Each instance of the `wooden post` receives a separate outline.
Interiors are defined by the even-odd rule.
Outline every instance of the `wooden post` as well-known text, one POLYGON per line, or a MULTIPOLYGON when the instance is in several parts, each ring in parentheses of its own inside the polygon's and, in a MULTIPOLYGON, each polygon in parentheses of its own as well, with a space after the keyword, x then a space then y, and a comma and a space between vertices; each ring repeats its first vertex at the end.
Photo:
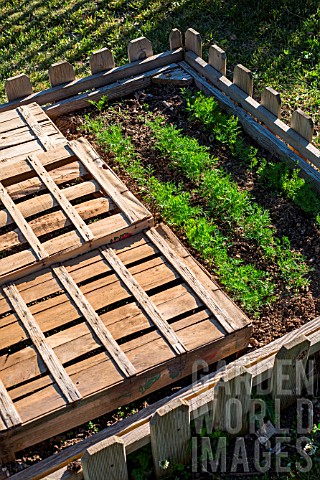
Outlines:
POLYGON ((172 472, 172 465, 179 463, 187 463, 190 458, 189 444, 191 439, 190 421, 189 404, 184 400, 175 400, 160 408, 155 412, 150 421, 150 429, 152 453, 156 478, 161 478, 166 476, 172 472))
POLYGON ((93 52, 90 58, 90 65, 91 73, 94 74, 114 68, 115 66, 114 58, 112 52, 107 48, 103 48, 94 52, 93 52))
POLYGON ((24 74, 21 74, 7 79, 5 83, 5 88, 8 100, 12 101, 19 98, 25 97, 33 93, 32 85, 28 76, 24 74))
POLYGON ((185 47, 186 51, 191 51, 195 53, 198 57, 202 57, 202 42, 200 33, 199 33, 195 30, 191 28, 190 28, 186 31, 185 36, 185 47))
POLYGON ((294 111, 292 115, 291 122, 291 128, 293 129, 309 142, 309 143, 312 142, 312 139, 314 131, 314 125, 311 117, 303 112, 303 111, 299 109, 295 111, 294 111))
POLYGON ((84 480, 128 480, 128 473, 126 459, 125 445, 123 440, 119 437, 113 436, 94 445, 88 448, 82 458, 82 463, 84 480))
POLYGON ((266 87, 263 91, 261 97, 261 105, 263 106, 278 118, 280 118, 281 110, 281 98, 280 93, 279 93, 270 87, 266 87))
POLYGON ((283 345, 276 355, 271 379, 272 391, 272 395, 273 399, 279 399, 280 403, 280 408, 283 409, 291 405, 302 392, 297 392, 297 381, 301 371, 305 369, 309 353, 310 343, 312 342, 303 335, 299 336, 286 344, 287 345, 283 345))
POLYGON ((214 388, 213 395, 213 425, 216 430, 226 431, 231 434, 241 434, 247 431, 248 427, 248 413, 250 408, 252 384, 252 375, 245 367, 241 366, 232 368, 218 383, 214 388))
POLYGON ((220 48, 220 47, 215 44, 210 46, 209 51, 209 58, 208 63, 223 75, 226 76, 226 52, 220 48))
POLYGON ((179 48, 183 46, 182 35, 181 31, 179 29, 175 28, 176 29, 172 29, 169 35, 169 42, 170 50, 173 50, 179 48))
POLYGON ((132 40, 128 43, 128 55, 129 61, 130 63, 135 61, 144 59, 149 57, 153 55, 153 51, 151 42, 145 37, 139 37, 139 38, 132 40))
POLYGON ((253 76, 251 71, 239 63, 235 68, 234 70, 233 79, 233 83, 236 85, 244 91, 251 97, 252 97, 253 91, 253 76))
POLYGON ((49 68, 49 77, 50 83, 52 87, 63 84, 68 83, 75 80, 75 75, 73 66, 69 62, 65 61, 61 61, 51 65, 49 68))

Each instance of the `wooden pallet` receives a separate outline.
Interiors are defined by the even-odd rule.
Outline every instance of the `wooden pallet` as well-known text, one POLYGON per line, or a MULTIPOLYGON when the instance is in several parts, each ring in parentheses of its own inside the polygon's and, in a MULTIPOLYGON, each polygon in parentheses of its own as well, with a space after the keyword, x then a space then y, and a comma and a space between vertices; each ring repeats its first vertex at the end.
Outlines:
POLYGON ((247 346, 251 331, 249 320, 220 289, 182 246, 167 226, 157 226, 107 247, 103 246, 77 257, 49 267, 3 286, 0 301, 0 457, 5 461, 12 453, 87 421, 173 382, 191 372, 193 363, 200 358, 211 364, 247 346))
POLYGON ((38 269, 54 261, 60 261, 73 255, 81 253, 101 244, 116 241, 125 236, 153 225, 152 216, 128 190, 111 169, 103 163, 88 142, 82 139, 42 153, 30 153, 26 158, 0 163, 0 199, 3 206, 0 212, 0 265, 0 283, 17 278, 24 272, 38 269))
POLYGON ((38 154, 53 149, 62 144, 66 144, 68 142, 56 126, 37 103, 32 103, 27 106, 25 105, 10 111, 0 113, 0 162, 10 162, 25 158, 29 154, 34 153, 38 154))

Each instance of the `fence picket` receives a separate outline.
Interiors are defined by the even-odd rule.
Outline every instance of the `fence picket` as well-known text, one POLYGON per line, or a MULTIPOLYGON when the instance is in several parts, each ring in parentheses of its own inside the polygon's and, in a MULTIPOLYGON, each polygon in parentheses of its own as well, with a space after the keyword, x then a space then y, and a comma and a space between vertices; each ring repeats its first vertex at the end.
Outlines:
POLYGON ((173 50, 179 48, 183 46, 182 35, 181 31, 179 29, 175 28, 173 29, 172 29, 169 35, 169 42, 170 50, 173 50))
POLYGON ((297 109, 297 110, 293 112, 291 120, 291 128, 293 129, 309 142, 312 142, 312 139, 314 131, 314 125, 311 117, 303 112, 301 109, 297 109))
POLYGON ((200 57, 202 57, 202 41, 200 33, 199 33, 195 30, 191 28, 190 28, 186 31, 185 36, 185 47, 186 51, 191 51, 193 52, 200 57))
POLYGON ((111 51, 107 48, 103 48, 94 52, 93 52, 89 60, 91 72, 93 75, 100 72, 108 70, 115 67, 115 64, 113 55, 111 51))
POLYGON ((220 48, 220 47, 215 44, 210 46, 209 51, 209 58, 208 63, 223 75, 226 76, 226 65, 227 59, 226 52, 220 48))
POLYGON ((279 93, 270 87, 266 87, 263 91, 261 97, 261 105, 263 106, 278 118, 280 118, 281 108, 281 98, 280 93, 279 93))
POLYGON ((213 395, 213 423, 214 429, 228 432, 234 434, 241 434, 247 431, 248 425, 248 413, 250 408, 252 384, 252 374, 245 368, 241 366, 232 368, 226 376, 222 377, 214 388, 213 395))
POLYGON ((190 417, 189 406, 187 402, 183 400, 176 400, 160 408, 155 412, 150 421, 150 429, 152 453, 156 478, 162 478, 168 475, 172 470, 172 465, 179 463, 187 463, 191 454, 188 449, 191 437, 190 422, 190 417))
POLYGON ((281 347, 281 349, 277 352, 274 363, 271 380, 272 392, 272 398, 280 400, 280 408, 283 409, 293 404, 297 397, 302 392, 297 392, 297 376, 301 374, 303 369, 305 369, 309 354, 310 344, 312 342, 303 335, 301 335, 281 347))
POLYGON ((235 66, 234 70, 233 79, 233 83, 246 93, 251 97, 252 97, 253 91, 253 76, 251 71, 242 65, 240 64, 239 64, 235 66))
POLYGON ((21 74, 16 76, 6 79, 5 86, 6 94, 9 101, 13 101, 13 100, 27 96, 33 93, 32 85, 30 80, 28 76, 24 74, 21 74))
POLYGON ((132 40, 128 43, 128 58, 130 63, 150 57, 153 55, 153 51, 151 42, 145 37, 139 37, 139 38, 132 40))
POLYGON ((84 480, 128 480, 128 472, 126 460, 125 443, 120 437, 113 436, 94 445, 88 448, 82 458, 82 464, 84 480))
POLYGON ((73 66, 69 62, 65 61, 61 61, 53 64, 49 67, 49 77, 50 83, 52 87, 66 83, 68 83, 75 80, 75 74, 73 66))

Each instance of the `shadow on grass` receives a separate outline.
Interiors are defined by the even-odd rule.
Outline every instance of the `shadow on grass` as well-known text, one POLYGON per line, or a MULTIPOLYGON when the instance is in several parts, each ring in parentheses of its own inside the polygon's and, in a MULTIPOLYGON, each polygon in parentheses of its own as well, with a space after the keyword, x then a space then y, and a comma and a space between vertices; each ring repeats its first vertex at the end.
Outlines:
POLYGON ((320 104, 320 47, 319 31, 320 23, 320 9, 318 0, 285 0, 278 2, 271 0, 212 0, 190 0, 164 1, 132 0, 97 1, 85 0, 79 1, 51 0, 31 2, 12 0, 3 3, 0 9, 0 19, 3 23, 2 36, 0 40, 2 85, 7 77, 23 72, 30 75, 37 91, 48 81, 47 72, 49 65, 64 58, 75 64, 78 76, 87 74, 90 52, 103 46, 112 48, 117 64, 127 63, 127 44, 129 40, 144 35, 151 39, 155 53, 168 49, 168 34, 172 28, 178 28, 183 32, 191 26, 202 34, 205 58, 210 43, 216 42, 228 52, 228 76, 232 75, 233 66, 237 63, 242 63, 254 72, 257 90, 268 84, 283 92, 292 109, 298 105, 317 115, 317 108, 320 104))

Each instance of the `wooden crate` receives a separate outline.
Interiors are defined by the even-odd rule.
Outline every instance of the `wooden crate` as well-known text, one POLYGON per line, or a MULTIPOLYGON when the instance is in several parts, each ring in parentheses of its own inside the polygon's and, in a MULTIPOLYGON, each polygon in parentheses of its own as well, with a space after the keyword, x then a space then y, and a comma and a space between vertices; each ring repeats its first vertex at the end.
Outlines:
POLYGON ((24 272, 39 269, 53 261, 60 261, 73 255, 81 253, 101 244, 116 241, 125 236, 153 225, 152 216, 128 190, 109 167, 101 160, 87 141, 80 139, 46 152, 31 154, 25 158, 0 164, 0 199, 4 207, 0 210, 0 283, 17 278, 24 272))
POLYGON ((0 457, 6 461, 15 452, 119 407, 191 373, 194 362, 201 358, 210 364, 246 347, 251 333, 250 321, 187 252, 167 226, 162 225, 118 242, 108 247, 103 246, 59 264, 54 264, 42 270, 4 285, 0 300, 0 457))
POLYGON ((29 153, 41 153, 62 144, 66 144, 67 140, 62 134, 57 127, 37 103, 32 103, 27 106, 22 106, 16 109, 0 113, 0 162, 10 162, 25 158, 29 153))

